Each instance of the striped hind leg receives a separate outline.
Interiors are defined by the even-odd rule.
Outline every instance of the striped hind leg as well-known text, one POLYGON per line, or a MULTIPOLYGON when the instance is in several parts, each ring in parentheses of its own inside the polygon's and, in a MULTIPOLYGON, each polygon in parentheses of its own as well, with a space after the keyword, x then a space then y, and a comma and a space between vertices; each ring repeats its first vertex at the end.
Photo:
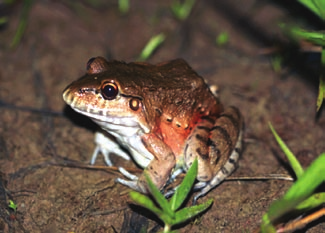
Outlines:
POLYGON ((206 181, 206 180, 200 181, 195 185, 194 190, 201 190, 194 198, 193 203, 197 202, 197 199, 209 192, 212 189, 218 185, 228 176, 235 170, 238 159, 242 149, 243 125, 243 120, 241 115, 237 108, 233 107, 229 107, 222 113, 211 130, 210 140, 210 162, 211 166, 214 166, 214 176, 210 180, 206 181))

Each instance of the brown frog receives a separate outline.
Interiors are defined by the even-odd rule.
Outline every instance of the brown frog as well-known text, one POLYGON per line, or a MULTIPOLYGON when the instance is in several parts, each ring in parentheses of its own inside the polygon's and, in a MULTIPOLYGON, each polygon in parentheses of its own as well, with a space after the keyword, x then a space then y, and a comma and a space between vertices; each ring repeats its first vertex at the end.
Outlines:
MULTIPOLYGON (((102 133, 96 133, 95 140, 97 146, 94 152, 91 163, 95 162, 98 153, 103 153, 107 165, 112 165, 108 154, 114 153, 128 160, 130 154, 136 163, 144 169, 157 187, 161 190, 168 181, 172 181, 177 175, 188 170, 194 160, 198 158, 198 174, 195 189, 201 191, 194 197, 195 201, 220 183, 234 171, 242 147, 243 119, 237 108, 231 107, 224 109, 218 98, 210 90, 208 86, 200 76, 182 59, 178 59, 154 65, 138 62, 128 63, 117 61, 107 61, 100 56, 89 60, 87 64, 87 72, 84 76, 70 84, 64 91, 63 96, 65 102, 78 112, 89 117, 105 131, 114 136, 114 139, 106 136, 102 133), (128 149, 128 155, 120 146, 128 149)), ((118 169, 129 181, 117 177, 116 181, 142 193, 148 193, 144 175, 136 176, 122 168, 118 169)))

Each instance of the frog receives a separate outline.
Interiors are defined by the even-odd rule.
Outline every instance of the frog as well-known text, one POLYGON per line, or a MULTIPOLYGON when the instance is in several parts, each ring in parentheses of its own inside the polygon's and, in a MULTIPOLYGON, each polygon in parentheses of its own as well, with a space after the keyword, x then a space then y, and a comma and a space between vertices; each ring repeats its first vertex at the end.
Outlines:
POLYGON ((100 56, 92 58, 87 62, 85 75, 68 85, 63 92, 63 98, 67 105, 77 112, 88 117, 100 126, 101 131, 95 134, 95 141, 96 147, 91 160, 91 164, 95 163, 98 154, 103 154, 106 164, 112 166, 110 155, 114 154, 128 160, 132 159, 144 171, 139 176, 132 174, 122 167, 117 167, 125 178, 117 178, 116 182, 144 194, 149 193, 145 173, 161 191, 176 179, 179 174, 186 173, 197 158, 198 164, 198 170, 194 190, 198 192, 194 198, 194 202, 224 181, 236 169, 242 149, 242 141, 244 124, 243 117, 238 109, 234 106, 224 107, 216 93, 212 92, 203 78, 194 71, 186 61, 181 58, 155 64, 143 62, 128 62, 113 60, 109 61, 100 56))

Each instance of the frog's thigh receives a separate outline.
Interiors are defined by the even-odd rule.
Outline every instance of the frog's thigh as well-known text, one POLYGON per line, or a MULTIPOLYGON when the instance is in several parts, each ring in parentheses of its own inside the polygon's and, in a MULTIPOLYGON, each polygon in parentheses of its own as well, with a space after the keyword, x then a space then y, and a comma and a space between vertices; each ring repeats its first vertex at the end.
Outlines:
POLYGON ((207 181, 211 179, 213 175, 212 170, 210 166, 210 157, 209 146, 211 142, 209 138, 210 134, 210 130, 213 126, 214 120, 206 117, 201 119, 201 120, 196 126, 193 130, 188 138, 184 151, 186 170, 190 167, 195 159, 196 157, 198 160, 198 172, 197 179, 200 181, 207 181))
POLYGON ((149 152, 153 154, 154 158, 145 169, 143 173, 139 178, 138 183, 139 186, 144 187, 147 185, 145 180, 144 173, 148 174, 150 178, 156 186, 161 190, 168 180, 176 163, 175 156, 170 147, 166 144, 160 139, 156 136, 152 134, 148 135, 143 135, 142 140, 149 152))
POLYGON ((213 175, 212 179, 205 183, 200 182, 202 190, 194 197, 194 202, 200 197, 204 195, 219 184, 228 176, 233 172, 236 167, 237 162, 242 149, 243 123, 243 119, 240 114, 237 108, 233 107, 229 107, 222 113, 211 130, 211 138, 210 153, 211 157, 210 159, 213 170, 213 175))
POLYGON ((235 149, 235 145, 238 139, 238 136, 241 129, 241 117, 239 111, 233 107, 229 107, 224 111, 216 121, 214 125, 211 129, 210 134, 210 163, 213 169, 213 174, 216 175, 221 170, 225 177, 229 175, 235 168, 235 163, 238 161, 231 161, 233 166, 224 166, 226 165, 231 153, 235 149))

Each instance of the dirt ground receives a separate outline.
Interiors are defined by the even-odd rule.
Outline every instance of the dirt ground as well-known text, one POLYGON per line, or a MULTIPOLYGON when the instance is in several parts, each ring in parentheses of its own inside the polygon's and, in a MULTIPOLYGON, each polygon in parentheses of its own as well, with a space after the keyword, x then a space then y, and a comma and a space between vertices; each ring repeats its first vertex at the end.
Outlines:
MULTIPOLYGON (((94 147, 93 136, 96 127, 90 120, 75 113, 63 103, 62 91, 70 83, 85 73, 85 65, 90 57, 103 56, 111 59, 135 61, 150 37, 162 32, 166 34, 166 40, 148 61, 154 63, 181 57, 188 61, 191 66, 211 84, 218 84, 221 100, 224 104, 238 106, 245 118, 245 148, 236 171, 231 177, 249 177, 273 174, 291 174, 283 154, 279 149, 268 127, 268 121, 272 122, 278 132, 306 168, 320 153, 325 151, 325 119, 322 111, 316 119, 315 108, 317 89, 317 80, 310 69, 310 64, 317 64, 317 59, 303 55, 289 53, 289 61, 281 72, 273 72, 270 56, 264 53, 273 49, 280 35, 277 23, 287 20, 297 21, 297 15, 291 5, 282 5, 277 1, 211 1, 197 1, 189 19, 183 22, 176 19, 170 9, 171 1, 131 1, 130 12, 123 16, 118 10, 117 1, 106 1, 97 8, 75 1, 35 1, 31 8, 26 31, 22 40, 16 49, 9 49, 9 45, 17 27, 21 8, 21 3, 10 9, 9 22, 1 31, 0 56, 3 65, 0 71, 0 217, 0 232, 137 232, 138 226, 147 226, 148 233, 162 230, 161 223, 151 214, 133 205, 127 194, 128 189, 113 182, 121 174, 107 170, 102 158, 98 159, 95 167, 87 166, 94 147), (215 46, 215 36, 226 31, 230 39, 229 44, 223 47, 215 46), (11 198, 17 205, 17 213, 8 210, 6 203, 11 198)), ((271 203, 285 193, 292 182, 279 180, 256 181, 226 181, 204 197, 198 203, 214 198, 213 206, 198 218, 178 228, 180 232, 252 232, 260 225, 261 218, 271 203)), ((323 218, 299 232, 325 232, 323 218)), ((133 163, 116 159, 113 163, 135 168, 133 163)))

